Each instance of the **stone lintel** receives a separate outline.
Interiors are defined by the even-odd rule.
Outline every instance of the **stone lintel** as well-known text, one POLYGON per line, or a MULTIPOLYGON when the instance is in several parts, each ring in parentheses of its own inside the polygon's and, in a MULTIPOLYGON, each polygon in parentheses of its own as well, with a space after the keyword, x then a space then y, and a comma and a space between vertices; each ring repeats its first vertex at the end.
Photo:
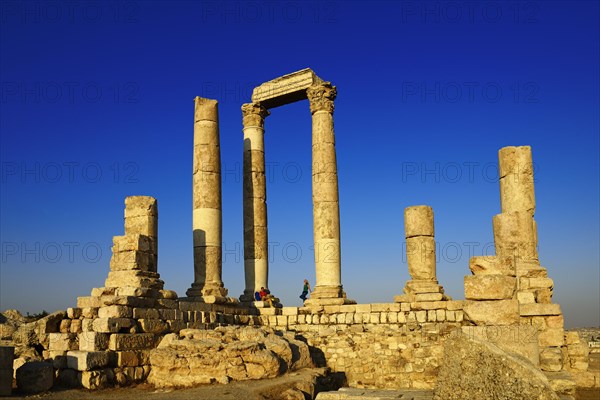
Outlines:
POLYGON ((302 100, 307 99, 307 95, 306 91, 309 87, 324 82, 309 67, 277 78, 262 84, 254 88, 252 95, 252 103, 259 103, 268 109, 281 106, 302 100))

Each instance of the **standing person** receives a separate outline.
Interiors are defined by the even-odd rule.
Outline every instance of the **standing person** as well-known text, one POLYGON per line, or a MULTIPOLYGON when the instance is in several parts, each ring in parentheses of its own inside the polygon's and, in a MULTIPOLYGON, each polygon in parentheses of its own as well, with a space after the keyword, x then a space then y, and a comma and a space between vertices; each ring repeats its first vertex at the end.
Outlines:
POLYGON ((304 282, 302 294, 299 297, 304 301, 306 301, 307 297, 307 294, 312 291, 311 290, 310 285, 307 279, 304 279, 304 282))

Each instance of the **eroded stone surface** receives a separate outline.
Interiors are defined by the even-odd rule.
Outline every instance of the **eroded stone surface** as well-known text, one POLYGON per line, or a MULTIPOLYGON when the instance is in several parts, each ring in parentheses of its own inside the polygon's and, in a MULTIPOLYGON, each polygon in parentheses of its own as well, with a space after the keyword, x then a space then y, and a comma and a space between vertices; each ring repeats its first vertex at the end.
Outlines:
POLYGON ((148 381, 158 387, 183 387, 216 382, 225 383, 230 380, 239 380, 273 378, 289 371, 312 366, 308 345, 295 338, 293 334, 276 335, 270 328, 242 327, 221 327, 212 331, 188 329, 181 331, 179 335, 171 333, 165 337, 157 348, 150 353, 152 368, 148 381))
POLYGON ((466 399, 491 400, 495 399, 516 400, 526 399, 555 400, 560 399, 552 388, 546 376, 536 367, 524 358, 507 352, 492 344, 462 335, 457 335, 447 341, 444 347, 444 357, 434 392, 434 400, 462 400, 466 399))

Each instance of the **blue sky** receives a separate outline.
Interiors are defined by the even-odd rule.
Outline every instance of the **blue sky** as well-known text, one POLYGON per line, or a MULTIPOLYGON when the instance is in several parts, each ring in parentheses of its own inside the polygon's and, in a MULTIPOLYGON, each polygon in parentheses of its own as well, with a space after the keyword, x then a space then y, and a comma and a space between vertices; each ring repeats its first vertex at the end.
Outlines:
MULTIPOLYGON (((219 100, 223 185, 224 260, 223 279, 232 297, 243 292, 242 161, 241 103, 249 102, 253 86, 307 66, 339 88, 334 118, 339 172, 342 249, 342 280, 348 296, 360 302, 390 302, 409 278, 404 251, 403 209, 414 204, 431 204, 435 213, 439 281, 453 298, 461 298, 470 255, 493 254, 491 217, 501 211, 496 169, 498 148, 510 145, 532 145, 535 168, 540 260, 556 283, 554 301, 561 303, 568 326, 600 326, 599 189, 599 3, 591 1, 471 2, 345 2, 327 1, 237 2, 0 2, 1 261, 0 278, 0 309, 17 308, 25 312, 51 311, 75 305, 75 298, 103 285, 108 269, 112 236, 123 234, 123 199, 129 195, 152 195, 159 200, 159 270, 168 287, 183 295, 193 280, 191 210, 193 98, 198 95, 219 100)), ((298 305, 303 278, 314 282, 310 177, 311 127, 308 101, 274 109, 266 121, 269 239, 271 243, 270 288, 287 305, 298 305)))

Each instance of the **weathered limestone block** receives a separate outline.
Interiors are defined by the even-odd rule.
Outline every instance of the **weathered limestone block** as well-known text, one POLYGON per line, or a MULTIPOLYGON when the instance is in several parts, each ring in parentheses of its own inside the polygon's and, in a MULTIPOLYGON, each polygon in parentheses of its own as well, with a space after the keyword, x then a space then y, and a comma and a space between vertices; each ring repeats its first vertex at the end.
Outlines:
POLYGON ((441 293, 416 293, 418 294, 414 294, 414 301, 417 302, 437 302, 442 300, 444 295, 441 293))
POLYGON ((125 218, 150 215, 154 216, 158 216, 157 200, 150 196, 128 196, 125 200, 125 218))
POLYGON ((277 107, 307 98, 307 88, 324 82, 310 69, 306 68, 277 78, 262 84, 254 89, 252 95, 252 101, 256 103, 260 102, 267 108, 277 107))
POLYGON ((465 298, 468 300, 495 300, 510 299, 512 298, 516 288, 516 278, 503 275, 475 275, 471 276, 465 276, 464 280, 465 292, 465 298))
POLYGON ((404 292, 408 294, 429 293, 440 293, 442 289, 436 280, 423 280, 414 279, 407 281, 404 290, 404 292))
POLYGON ((559 398, 552 388, 547 378, 538 368, 523 357, 507 352, 490 343, 463 335, 456 335, 446 341, 444 348, 444 356, 434 392, 434 400, 453 400, 476 399, 480 400, 505 399, 525 399, 558 400, 559 398))
POLYGON ((466 302, 468 303, 464 307, 465 319, 474 323, 477 325, 515 325, 519 323, 519 302, 515 299, 513 300, 481 301, 466 302))
POLYGON ((113 253, 110 262, 110 270, 136 270, 156 272, 157 268, 156 264, 157 260, 155 255, 145 252, 133 250, 134 251, 124 251, 113 253))
POLYGON ((429 280, 431 281, 436 279, 436 272, 435 239, 430 236, 418 236, 414 237, 406 238, 406 250, 409 272, 413 280, 429 280))
POLYGON ((541 350, 540 355, 540 366, 543 371, 549 371, 554 372, 561 371, 563 367, 563 358, 562 353, 560 348, 556 347, 546 347, 541 350))
POLYGON ((543 316, 562 315, 561 309, 559 304, 521 304, 519 312, 521 316, 543 316))
MULTIPOLYGON (((219 382, 226 382, 230 380, 261 379, 280 375, 286 371, 304 368, 312 366, 312 362, 307 344, 297 339, 294 334, 284 333, 281 337, 268 328, 240 327, 223 327, 212 330, 202 330, 186 329, 177 334, 166 335, 157 348, 150 351, 150 360, 153 367, 148 381, 159 387, 188 386, 200 383, 219 382)), ((284 316, 268 316, 276 319, 284 316)))
POLYGON ((475 256, 470 258, 469 263, 469 268, 474 275, 500 275, 515 276, 516 274, 515 265, 512 257, 488 256, 475 256))
POLYGON ((576 393, 576 385, 575 381, 569 372, 564 370, 559 372, 545 372, 545 374, 548 378, 551 386, 554 391, 559 394, 563 396, 574 396, 576 393))
POLYGON ((67 367, 79 371, 85 371, 102 368, 108 365, 109 361, 109 353, 104 351, 91 352, 87 351, 69 351, 67 354, 67 367))
POLYGON ((528 304, 535 303, 536 301, 534 293, 525 291, 518 291, 517 294, 517 298, 520 304, 528 304))
POLYGON ((98 317, 101 318, 132 318, 132 308, 127 306, 117 305, 113 305, 111 306, 100 307, 98 310, 98 317))
POLYGON ((73 334, 69 333, 49 333, 48 336, 48 350, 61 351, 76 350, 78 347, 78 343, 77 336, 73 334))
POLYGON ((122 287, 126 286, 131 287, 145 287, 155 289, 162 289, 164 285, 163 281, 159 279, 159 273, 134 270, 125 271, 109 271, 108 276, 105 282, 105 287, 122 287))
POLYGON ((422 205, 420 206, 414 206, 405 208, 404 214, 405 236, 407 238, 418 236, 434 236, 434 216, 433 209, 429 206, 422 205))
POLYGON ((564 343, 564 331, 562 327, 558 328, 546 328, 540 331, 539 336, 539 343, 541 347, 561 347, 564 343))
POLYGON ((165 333, 169 331, 169 324, 161 319, 139 319, 138 323, 142 331, 142 332, 160 334, 165 333))
POLYGON ((106 368, 101 370, 87 371, 83 371, 78 374, 78 378, 80 385, 87 389, 94 390, 101 389, 106 387, 112 382, 114 378, 114 374, 113 370, 109 368, 106 368))
POLYGON ((531 262, 537 262, 538 258, 537 245, 533 232, 533 219, 529 213, 521 211, 513 211, 515 212, 497 214, 493 218, 494 241, 496 250, 496 254, 502 257, 515 257, 519 260, 531 262))
POLYGON ((67 308, 67 317, 71 319, 77 319, 81 317, 81 311, 83 311, 79 308, 67 308))
POLYGON ((136 251, 148 253, 157 254, 155 242, 151 237, 143 235, 137 234, 127 234, 129 235, 117 236, 113 236, 113 243, 112 250, 113 254, 123 252, 136 251))
POLYGON ((81 333, 78 335, 79 341, 79 350, 84 351, 92 352, 106 350, 108 347, 108 341, 109 337, 107 333, 90 332, 86 331, 81 333))
POLYGON ((17 387, 23 392, 28 394, 46 392, 52 388, 54 381, 54 371, 52 363, 35 361, 36 362, 27 362, 17 369, 16 374, 17 387))
POLYGON ((510 353, 514 353, 526 358, 534 365, 540 366, 540 350, 538 342, 538 335, 539 333, 538 328, 530 325, 508 325, 498 326, 491 325, 489 326, 462 326, 462 332, 470 338, 474 338, 489 342, 510 353))
POLYGON ((125 235, 143 235, 153 237, 158 237, 158 220, 156 216, 152 215, 142 215, 138 216, 125 218, 125 235))
POLYGON ((123 334, 115 333, 110 336, 109 343, 109 349, 115 351, 137 350, 152 349, 159 343, 161 337, 151 333, 129 334, 123 334))
POLYGON ((116 333, 121 331, 124 329, 129 329, 134 323, 133 319, 125 318, 98 318, 93 320, 93 328, 94 332, 101 333, 116 333))

